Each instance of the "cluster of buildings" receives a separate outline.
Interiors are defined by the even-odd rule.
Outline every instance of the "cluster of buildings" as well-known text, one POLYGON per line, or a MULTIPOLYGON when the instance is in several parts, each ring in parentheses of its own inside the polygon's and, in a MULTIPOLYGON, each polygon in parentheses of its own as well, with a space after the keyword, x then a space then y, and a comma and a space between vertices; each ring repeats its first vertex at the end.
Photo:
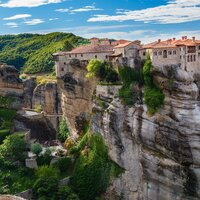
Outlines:
POLYGON ((118 40, 114 41, 108 39, 90 38, 90 44, 78 47, 68 52, 63 52, 55 53, 54 55, 56 66, 56 73, 58 78, 65 74, 69 69, 68 65, 72 59, 76 59, 87 62, 91 59, 98 59, 104 61, 108 61, 118 65, 127 65, 133 68, 137 67, 141 62, 140 61, 146 59, 148 53, 151 58, 153 66, 156 67, 162 67, 166 65, 177 65, 186 71, 194 73, 200 70, 200 40, 196 40, 196 37, 188 38, 187 36, 183 36, 180 40, 175 38, 163 41, 159 39, 153 43, 142 45, 140 41, 136 40, 137 41, 118 40))

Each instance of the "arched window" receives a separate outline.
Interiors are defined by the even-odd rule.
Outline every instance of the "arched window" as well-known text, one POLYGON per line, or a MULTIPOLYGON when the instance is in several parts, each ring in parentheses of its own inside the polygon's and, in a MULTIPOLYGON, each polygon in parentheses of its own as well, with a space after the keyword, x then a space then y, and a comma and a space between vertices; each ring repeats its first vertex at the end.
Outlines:
POLYGON ((167 50, 164 50, 163 53, 163 58, 167 58, 167 50))

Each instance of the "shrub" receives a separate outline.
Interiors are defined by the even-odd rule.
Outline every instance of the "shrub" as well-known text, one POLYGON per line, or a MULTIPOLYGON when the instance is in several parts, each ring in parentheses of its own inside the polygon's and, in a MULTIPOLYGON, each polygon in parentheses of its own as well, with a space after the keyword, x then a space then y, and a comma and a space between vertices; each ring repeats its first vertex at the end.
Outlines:
POLYGON ((0 130, 0 143, 1 145, 3 141, 6 137, 7 136, 11 133, 10 132, 9 130, 0 130))
POLYGON ((146 104, 148 108, 148 112, 151 114, 155 114, 155 113, 160 106, 163 105, 164 97, 165 99, 163 92, 158 88, 154 86, 155 87, 145 87, 144 92, 144 96, 145 104, 146 104))
POLYGON ((63 117, 59 125, 58 135, 58 139, 62 142, 66 142, 64 141, 68 138, 69 134, 69 131, 65 118, 63 117))
POLYGON ((59 175, 58 170, 54 168, 51 166, 42 166, 37 169, 36 174, 37 179, 34 184, 33 187, 34 196, 38 199, 56 199, 56 193, 58 189, 58 184, 59 178, 58 180, 59 175))
POLYGON ((46 165, 50 165, 52 158, 51 154, 51 150, 50 149, 46 149, 43 155, 42 155, 38 157, 37 158, 37 162, 38 166, 46 165))
POLYGON ((34 111, 38 113, 41 113, 42 109, 42 106, 38 104, 34 106, 34 111))
POLYGON ((36 144, 32 144, 31 147, 31 151, 35 154, 36 154, 37 157, 42 151, 42 146, 38 143, 34 143, 36 144))
POLYGON ((110 168, 108 155, 108 151, 101 136, 99 134, 95 134, 88 137, 87 145, 82 150, 82 152, 76 162, 75 167, 71 181, 72 186, 75 192, 84 200, 93 200, 96 196, 105 191, 109 183, 109 172, 110 168), (85 152, 87 148, 87 152, 85 154, 85 152))
POLYGON ((55 166, 59 169, 61 173, 66 173, 69 168, 71 165, 71 159, 68 157, 62 157, 64 158, 59 158, 57 162, 56 161, 55 166))
POLYGON ((114 68, 108 63, 104 61, 104 62, 101 61, 97 59, 92 59, 87 66, 87 68, 88 72, 86 76, 88 78, 94 77, 98 77, 100 80, 101 81, 114 83, 112 82, 118 82, 119 80, 118 74, 114 68))
POLYGON ((4 140, 2 145, 0 145, 0 156, 4 157, 6 159, 11 161, 15 161, 19 160, 20 161, 24 161, 25 157, 26 148, 26 144, 24 138, 24 136, 17 134, 14 134, 7 136, 5 140, 4 140))
POLYGON ((164 95, 162 91, 159 87, 154 84, 153 80, 153 76, 151 70, 153 68, 152 63, 150 57, 151 56, 147 56, 147 59, 144 65, 143 70, 144 80, 145 84, 144 93, 144 99, 145 103, 147 106, 149 114, 153 115, 159 108, 163 105, 165 96, 164 95))
POLYGON ((59 200, 79 200, 79 197, 74 193, 70 187, 66 186, 61 186, 60 188, 59 186, 57 198, 59 200))
POLYGON ((123 86, 122 87, 119 91, 119 97, 125 105, 131 105, 135 104, 138 98, 139 96, 140 98, 140 92, 135 89, 134 90, 134 85, 138 84, 137 85, 139 86, 143 84, 143 79, 142 74, 140 69, 134 69, 130 67, 126 66, 122 67, 119 67, 118 71, 119 71, 120 78, 123 82, 123 86))

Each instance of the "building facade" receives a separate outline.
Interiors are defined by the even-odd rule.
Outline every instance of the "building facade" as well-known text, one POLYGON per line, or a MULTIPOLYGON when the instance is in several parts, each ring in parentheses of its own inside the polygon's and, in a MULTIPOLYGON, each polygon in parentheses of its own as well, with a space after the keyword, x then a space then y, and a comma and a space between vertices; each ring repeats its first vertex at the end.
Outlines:
POLYGON ((55 62, 57 79, 58 78, 59 78, 66 74, 66 73, 71 71, 69 66, 73 60, 77 59, 83 63, 83 62, 87 62, 92 59, 99 59, 99 60, 112 62, 120 65, 125 64, 129 65, 133 67, 134 67, 134 58, 139 56, 139 50, 141 46, 140 46, 138 41, 134 42, 131 42, 126 40, 110 41, 109 39, 105 39, 91 38, 90 40, 90 44, 88 45, 78 47, 68 52, 61 52, 53 54, 55 62))
POLYGON ((140 55, 141 59, 146 59, 148 52, 150 56, 154 67, 162 67, 168 65, 178 65, 184 70, 192 73, 193 74, 199 71, 200 69, 200 40, 196 40, 196 38, 195 37, 191 38, 187 38, 187 36, 183 36, 181 39, 177 40, 175 38, 164 41, 159 40, 157 41, 143 46, 140 51, 140 55))

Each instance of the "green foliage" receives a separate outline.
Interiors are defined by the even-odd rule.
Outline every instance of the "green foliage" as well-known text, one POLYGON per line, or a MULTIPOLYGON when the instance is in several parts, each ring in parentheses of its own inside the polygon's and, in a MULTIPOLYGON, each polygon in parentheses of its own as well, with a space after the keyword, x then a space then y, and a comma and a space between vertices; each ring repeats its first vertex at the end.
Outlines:
POLYGON ((1 96, 0 97, 0 107, 3 108, 1 107, 5 108, 9 108, 11 104, 12 100, 12 98, 11 97, 1 96))
POLYGON ((88 65, 87 66, 87 70, 88 72, 86 76, 88 78, 94 77, 98 77, 100 80, 101 81, 107 82, 107 83, 111 82, 111 83, 119 81, 119 78, 117 73, 115 69, 108 63, 104 61, 104 62, 100 60, 96 59, 91 59, 88 65))
POLYGON ((123 85, 129 85, 134 82, 136 82, 141 85, 143 84, 143 77, 142 70, 140 69, 134 69, 128 66, 122 66, 124 67, 119 67, 118 70, 120 78, 123 83, 123 85))
POLYGON ((34 73, 52 71, 54 64, 52 54, 58 51, 69 50, 74 46, 77 46, 83 44, 88 43, 88 40, 82 38, 74 35, 71 33, 62 33, 54 32, 56 33, 45 34, 47 35, 32 34, 28 34, 10 35, 0 36, 0 61, 15 66, 19 69, 23 68, 24 73, 34 73))
POLYGON ((1 161, 0 168, 0 194, 15 194, 31 188, 35 180, 34 171, 31 169, 27 169, 29 168, 15 166, 10 164, 6 164, 6 160, 4 160, 3 163, 1 161))
POLYGON ((59 200, 79 200, 79 197, 74 193, 70 187, 66 186, 61 186, 60 188, 59 186, 57 198, 59 200))
POLYGON ((40 104, 36 104, 34 107, 34 111, 38 113, 41 113, 42 109, 42 106, 40 104))
POLYGON ((144 81, 145 85, 144 92, 144 99, 145 103, 147 106, 149 114, 153 115, 154 114, 155 114, 158 109, 163 105, 164 99, 165 97, 161 89, 155 85, 153 81, 153 77, 151 71, 152 67, 153 69, 152 63, 150 57, 151 56, 147 56, 147 59, 144 65, 143 70, 144 81))
POLYGON ((127 66, 122 66, 124 67, 119 67, 119 70, 118 68, 120 78, 123 83, 123 85, 121 89, 119 91, 119 96, 122 101, 125 105, 130 105, 130 106, 136 103, 137 99, 140 98, 141 94, 140 92, 135 89, 134 88, 135 85, 137 85, 139 86, 143 84, 143 80, 142 71, 139 69, 134 69, 127 66))
POLYGON ((151 114, 155 114, 155 113, 160 106, 164 104, 163 103, 165 97, 162 91, 162 90, 157 87, 153 86, 155 87, 147 87, 149 86, 145 87, 144 91, 144 95, 145 103, 146 104, 148 108, 148 112, 151 114))
POLYGON ((108 150, 100 134, 91 134, 91 136, 88 132, 81 140, 78 145, 77 149, 79 149, 80 154, 76 161, 75 167, 71 181, 71 183, 72 187, 82 200, 92 200, 106 190, 106 189, 109 184, 110 178, 111 162, 108 156, 108 150))
POLYGON ((15 161, 24 161, 25 157, 26 148, 26 144, 23 135, 16 134, 12 134, 12 135, 7 136, 5 140, 4 140, 2 145, 0 145, 0 157, 4 157, 3 158, 12 162, 15 161))
POLYGON ((51 150, 49 148, 45 150, 44 154, 43 154, 38 157, 37 158, 37 162, 38 166, 46 165, 50 165, 51 159, 52 161, 51 150))
POLYGON ((33 188, 34 196, 38 199, 56 199, 56 193, 58 189, 59 173, 57 169, 52 167, 53 166, 42 166, 38 168, 36 172, 36 176, 37 178, 33 186, 33 188))
POLYGON ((58 138, 61 142, 66 142, 64 141, 68 138, 69 134, 69 129, 68 129, 66 121, 64 117, 63 117, 59 125, 58 138))
POLYGON ((71 163, 71 158, 67 157, 62 157, 64 158, 59 158, 58 161, 53 165, 57 167, 56 168, 60 170, 60 172, 66 174, 66 173, 71 166, 72 162, 71 163))
POLYGON ((1 145, 3 141, 6 137, 7 136, 10 134, 10 130, 5 130, 7 129, 3 130, 0 130, 0 143, 1 145))
POLYGON ((31 151, 35 154, 36 154, 37 157, 42 151, 42 147, 39 143, 35 143, 31 145, 31 151))

